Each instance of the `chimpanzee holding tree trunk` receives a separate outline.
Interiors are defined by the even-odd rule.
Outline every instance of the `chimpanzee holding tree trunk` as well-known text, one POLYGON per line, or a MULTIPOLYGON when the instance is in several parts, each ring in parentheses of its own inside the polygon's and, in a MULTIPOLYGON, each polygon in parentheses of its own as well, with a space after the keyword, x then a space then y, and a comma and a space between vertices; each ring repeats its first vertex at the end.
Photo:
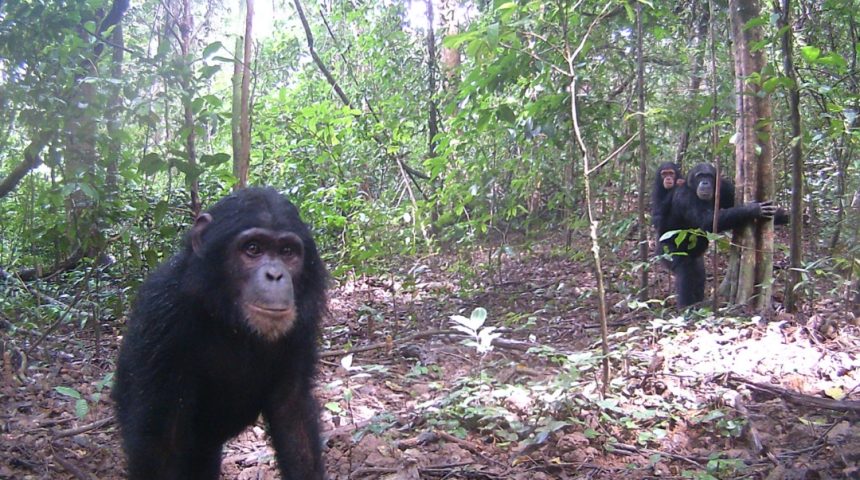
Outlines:
POLYGON ((325 309, 326 272, 308 228, 302 221, 295 206, 273 189, 250 188, 228 195, 195 221, 182 250, 153 273, 142 286, 119 355, 116 382, 113 392, 131 480, 219 479, 222 444, 262 416, 266 421, 283 480, 320 480, 324 477, 316 405, 311 392, 315 364, 318 322, 325 309))
MULTIPOLYGON (((676 185, 668 198, 660 207, 660 216, 655 222, 660 238, 667 232, 677 230, 700 229, 706 232, 713 232, 714 200, 716 181, 716 170, 712 165, 703 163, 697 165, 688 173, 686 181, 683 185, 676 185)), ((705 269, 703 255, 707 250, 709 242, 703 235, 686 235, 679 245, 675 236, 661 241, 661 245, 666 252, 673 254, 671 268, 675 277, 675 281, 678 305, 682 307, 704 301, 705 279, 705 269)), ((722 231, 737 228, 757 219, 769 219, 777 217, 777 223, 787 223, 788 216, 769 201, 763 202, 751 202, 738 207, 734 207, 734 184, 724 177, 720 182, 720 209, 718 213, 717 231, 722 231)))

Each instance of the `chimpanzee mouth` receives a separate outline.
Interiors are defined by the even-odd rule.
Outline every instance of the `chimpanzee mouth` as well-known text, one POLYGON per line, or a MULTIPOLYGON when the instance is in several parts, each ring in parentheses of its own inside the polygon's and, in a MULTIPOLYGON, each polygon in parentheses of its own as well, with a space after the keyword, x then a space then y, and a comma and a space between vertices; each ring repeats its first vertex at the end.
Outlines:
POLYGON ((267 316, 282 316, 290 314, 293 310, 292 307, 280 307, 262 306, 249 303, 245 306, 255 313, 267 316))

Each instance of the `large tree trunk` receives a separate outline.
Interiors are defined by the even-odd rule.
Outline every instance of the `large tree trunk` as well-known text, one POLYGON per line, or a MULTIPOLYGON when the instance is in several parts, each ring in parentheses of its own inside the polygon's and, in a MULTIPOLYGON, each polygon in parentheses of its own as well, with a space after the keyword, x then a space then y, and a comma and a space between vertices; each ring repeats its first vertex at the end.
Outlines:
MULTIPOLYGON (((758 0, 731 0, 729 4, 732 30, 738 105, 737 137, 735 148, 737 171, 736 204, 773 199, 774 192, 773 159, 770 98, 762 93, 760 85, 745 81, 754 74, 762 71, 765 64, 764 50, 752 51, 751 46, 761 41, 762 35, 760 26, 748 28, 746 24, 760 15, 760 6, 758 0)), ((773 222, 769 220, 758 220, 734 232, 734 244, 738 246, 740 259, 736 278, 728 279, 737 285, 733 301, 740 304, 746 304, 753 300, 753 306, 762 316, 769 317, 772 292, 773 241, 773 222)))

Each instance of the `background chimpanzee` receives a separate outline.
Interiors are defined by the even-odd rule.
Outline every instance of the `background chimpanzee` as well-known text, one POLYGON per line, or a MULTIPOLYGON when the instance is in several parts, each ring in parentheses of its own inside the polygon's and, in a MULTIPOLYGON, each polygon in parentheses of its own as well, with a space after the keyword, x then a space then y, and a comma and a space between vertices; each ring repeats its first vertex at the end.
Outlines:
POLYGON ((652 225, 657 227, 661 224, 663 215, 668 211, 671 197, 671 193, 676 184, 683 184, 684 180, 681 173, 680 166, 672 162, 664 162, 658 167, 652 192, 651 208, 652 218, 652 225))
MULTIPOLYGON (((657 227, 660 237, 667 231, 693 229, 698 228, 708 232, 713 231, 714 199, 716 180, 716 170, 712 165, 703 163, 695 166, 688 174, 685 184, 674 189, 657 227)), ((705 278, 705 268, 702 256, 707 250, 709 242, 703 236, 689 235, 678 245, 673 237, 660 242, 664 249, 671 253, 683 253, 672 257, 672 269, 674 274, 679 306, 687 306, 704 300, 705 278)), ((770 202, 752 202, 734 208, 734 186, 728 179, 721 179, 720 198, 720 209, 718 215, 718 231, 738 228, 749 222, 759 218, 773 218, 777 213, 781 214, 778 223, 785 223, 788 217, 770 202)))
POLYGON ((223 443, 256 420, 261 412, 267 422, 282 477, 288 480, 323 479, 317 408, 311 392, 315 364, 318 321, 326 306, 325 286, 327 274, 310 233, 294 205, 272 189, 249 188, 225 197, 195 221, 182 250, 149 277, 142 287, 120 352, 114 394, 131 480, 218 479, 223 443))

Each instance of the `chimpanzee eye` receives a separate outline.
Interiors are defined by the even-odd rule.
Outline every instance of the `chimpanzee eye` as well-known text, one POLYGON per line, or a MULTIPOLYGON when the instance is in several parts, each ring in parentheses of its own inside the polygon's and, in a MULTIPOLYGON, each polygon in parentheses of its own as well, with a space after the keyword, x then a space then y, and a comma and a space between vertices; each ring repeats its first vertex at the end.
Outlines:
POLYGON ((257 241, 250 241, 245 243, 243 247, 243 251, 248 255, 252 257, 258 256, 262 254, 262 249, 257 241))
POLYGON ((280 254, 281 256, 288 257, 295 255, 295 250, 290 246, 283 246, 281 249, 280 254))

